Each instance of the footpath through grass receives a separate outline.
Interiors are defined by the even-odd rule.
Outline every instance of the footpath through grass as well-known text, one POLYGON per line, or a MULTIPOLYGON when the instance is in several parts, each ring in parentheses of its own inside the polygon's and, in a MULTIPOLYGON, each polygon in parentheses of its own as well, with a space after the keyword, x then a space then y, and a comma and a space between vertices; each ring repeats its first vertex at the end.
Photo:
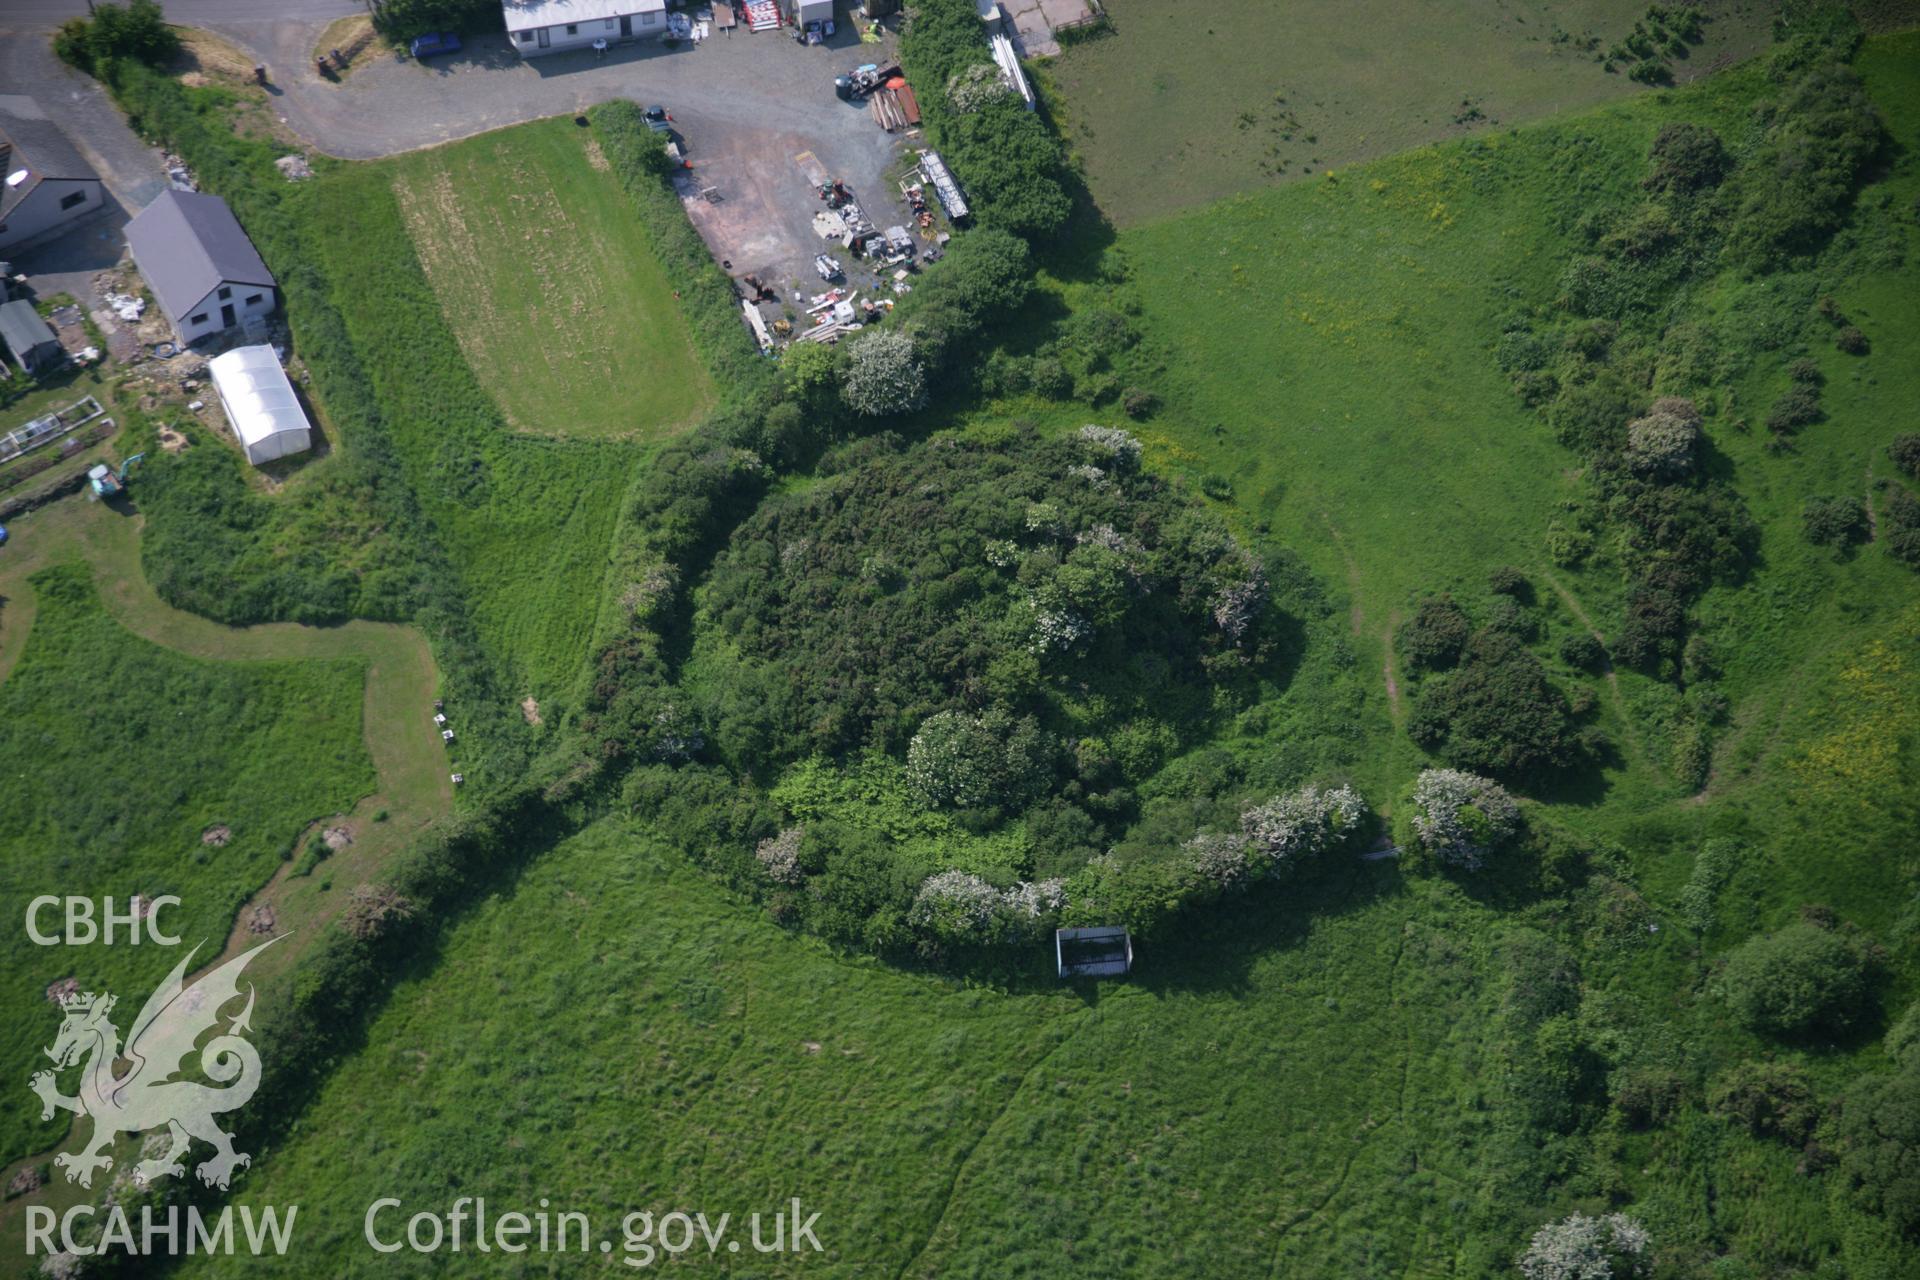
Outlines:
POLYGON ((714 387, 693 349, 674 291, 591 134, 562 117, 402 156, 390 163, 396 195, 424 267, 469 363, 514 429, 546 436, 660 440, 693 422, 713 404, 714 387))
MULTIPOLYGON (((16 769, 20 786, 58 796, 54 816, 79 803, 122 818, 84 843, 64 826, 51 837, 26 824, 4 838, 35 842, 31 860, 9 859, 8 895, 54 892, 28 871, 48 859, 74 859, 74 874, 89 877, 75 893, 152 894, 184 869, 190 889, 191 940, 208 939, 202 962, 227 945, 235 910, 273 876, 273 888, 255 899, 272 904, 280 930, 318 933, 356 883, 452 806, 445 754, 430 719, 437 674, 424 637, 414 628, 361 621, 325 629, 273 623, 239 630, 166 607, 140 573, 139 520, 114 508, 73 497, 18 520, 0 560, 0 696, 14 744, 56 741, 87 757, 85 768, 31 746, 16 769), (135 740, 121 709, 145 707, 153 682, 179 670, 258 701, 230 728, 219 706, 168 708, 164 732, 135 740), (314 875, 276 875, 280 859, 310 822, 335 816, 355 840, 314 875), (54 631, 39 628, 47 607, 34 576, 59 566, 83 566, 91 583, 85 628, 73 624, 73 608, 56 609, 54 631), (243 823, 211 816, 198 826, 186 815, 230 793, 258 812, 243 823), (199 834, 211 822, 229 826, 235 838, 225 849, 202 846, 199 834), (176 750, 206 769, 184 775, 168 764, 176 750), (91 753, 106 761, 118 784, 98 781, 91 753), (317 701, 290 701, 280 690, 302 693, 313 682, 317 701), (191 830, 178 842, 175 819, 191 830)), ((34 1120, 26 1146, 8 1145, 7 1156, 42 1149, 65 1132, 34 1120)), ((279 947, 257 971, 269 976, 289 966, 298 948, 279 947)), ((72 960, 62 949, 23 948, 35 960, 72 960)), ((151 977, 142 969, 114 979, 131 991, 151 977)), ((64 973, 39 978, 34 993, 64 973)))
MULTIPOLYGON (((308 822, 349 809, 376 785, 361 733, 363 661, 217 663, 170 652, 126 631, 102 607, 87 567, 69 563, 34 574, 35 614, 25 652, 0 689, 0 776, 5 776, 11 817, 0 835, 0 859, 7 868, 1 906, 17 927, 37 895, 113 897, 122 910, 130 896, 178 895, 182 902, 163 918, 168 928, 208 956, 220 951, 239 905, 270 876, 308 822)), ((89 990, 112 989, 130 1012, 180 956, 170 950, 149 946, 37 947, 16 927, 0 953, 9 1027, 0 1067, 10 1079, 25 1080, 59 1023, 45 989, 70 977, 89 990)), ((0 1122, 0 1148, 11 1156, 42 1148, 64 1135, 65 1124, 40 1124, 36 1107, 9 1106, 0 1122)), ((52 933, 60 928, 51 912, 42 921, 52 933)))

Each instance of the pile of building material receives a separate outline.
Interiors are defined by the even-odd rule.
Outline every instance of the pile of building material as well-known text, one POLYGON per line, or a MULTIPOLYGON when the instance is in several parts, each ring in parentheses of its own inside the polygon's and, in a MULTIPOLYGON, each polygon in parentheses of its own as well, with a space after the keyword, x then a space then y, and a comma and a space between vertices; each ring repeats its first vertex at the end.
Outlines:
POLYGON ((1021 96, 1026 108, 1030 111, 1036 108, 1035 94, 1021 66, 1011 38, 1002 30, 991 32, 989 39, 992 55, 999 69, 1001 81, 1021 96))
POLYGON ((746 321, 757 343, 763 352, 771 352, 774 346, 772 337, 756 302, 750 299, 742 299, 741 303, 746 321))
POLYGON ((849 188, 839 178, 820 184, 817 195, 828 206, 814 221, 815 228, 824 238, 837 240, 842 246, 856 253, 864 252, 866 242, 877 234, 876 229, 849 188))
POLYGON ((921 172, 927 184, 933 188, 950 221, 959 222, 968 217, 969 209, 959 184, 936 151, 927 150, 919 152, 921 172))
POLYGON ((749 28, 753 33, 775 29, 783 25, 778 5, 775 0, 748 0, 745 7, 749 28))
POLYGON ((874 91, 869 98, 871 112, 876 123, 890 133, 920 125, 920 113, 915 96, 903 80, 895 87, 888 87, 874 91))
POLYGON ((110 310, 121 320, 131 323, 140 321, 145 309, 145 300, 133 295, 121 293, 107 293, 103 299, 110 310))
POLYGON ((170 187, 175 190, 194 192, 198 190, 197 183, 183 159, 173 153, 162 151, 162 162, 168 175, 170 187))
POLYGON ((815 323, 796 335, 796 340, 830 344, 837 342, 841 336, 860 331, 867 323, 878 319, 892 304, 888 300, 860 302, 860 294, 843 288, 835 288, 813 298, 806 310, 815 323))

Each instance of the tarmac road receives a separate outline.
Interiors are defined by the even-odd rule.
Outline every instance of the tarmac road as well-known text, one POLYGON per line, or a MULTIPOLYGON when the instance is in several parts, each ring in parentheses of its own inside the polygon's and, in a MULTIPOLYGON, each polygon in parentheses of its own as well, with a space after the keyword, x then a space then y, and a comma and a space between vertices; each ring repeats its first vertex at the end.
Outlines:
MULTIPOLYGON (((827 46, 801 47, 786 30, 755 35, 744 30, 672 49, 653 39, 616 46, 603 57, 585 50, 523 60, 500 34, 475 38, 458 54, 422 63, 369 54, 340 81, 324 79, 313 70, 311 55, 327 22, 362 10, 361 0, 166 0, 170 21, 214 30, 267 64, 274 105, 291 130, 322 152, 353 160, 383 157, 621 98, 666 105, 691 148, 695 174, 738 195, 762 190, 779 195, 778 242, 761 255, 729 242, 720 253, 738 258, 733 269, 811 280, 811 256, 819 246, 808 224, 813 207, 795 166, 796 155, 811 151, 827 171, 848 181, 883 226, 898 217, 897 196, 883 179, 900 141, 874 126, 864 106, 839 101, 831 88, 834 75, 887 54, 880 46, 863 45, 847 21, 827 46)), ((47 38, 57 23, 85 11, 85 0, 0 0, 0 91, 32 95, 64 124, 127 210, 142 209, 166 183, 158 157, 135 137, 100 88, 54 59, 47 38)), ((109 246, 97 235, 59 242, 78 251, 83 261, 33 264, 41 273, 96 269, 109 246)))

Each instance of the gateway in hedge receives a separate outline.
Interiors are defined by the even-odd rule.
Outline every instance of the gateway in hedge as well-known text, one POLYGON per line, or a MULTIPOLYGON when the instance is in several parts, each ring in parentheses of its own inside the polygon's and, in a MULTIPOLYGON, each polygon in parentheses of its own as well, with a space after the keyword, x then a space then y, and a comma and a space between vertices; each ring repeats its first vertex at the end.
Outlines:
POLYGON ((308 450, 311 446, 310 425, 271 345, 259 345, 234 349, 209 361, 208 369, 225 412, 249 462, 258 465, 308 450))

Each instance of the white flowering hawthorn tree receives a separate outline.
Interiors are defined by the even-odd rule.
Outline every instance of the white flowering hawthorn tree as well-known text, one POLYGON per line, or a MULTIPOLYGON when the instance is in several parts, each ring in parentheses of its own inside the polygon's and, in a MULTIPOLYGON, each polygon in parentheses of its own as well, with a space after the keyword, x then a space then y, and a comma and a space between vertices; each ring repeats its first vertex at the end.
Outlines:
POLYGON ((868 416, 888 416, 919 408, 926 400, 925 370, 915 354, 911 337, 898 330, 878 330, 862 336, 852 343, 842 388, 843 399, 855 412, 868 416))
POLYGON ((1520 824, 1519 806, 1503 788, 1491 780, 1458 769, 1425 769, 1412 789, 1412 825, 1421 845, 1441 863, 1466 870, 1476 870, 1483 866, 1487 856, 1513 836, 1520 824))
POLYGON ((1350 786, 1327 788, 1309 785, 1291 794, 1275 797, 1242 813, 1242 833, 1248 841, 1258 874, 1269 874, 1290 868, 1315 857, 1360 833, 1370 811, 1363 798, 1350 786))
POLYGON ((1642 1223, 1619 1212, 1596 1218, 1578 1213, 1540 1228, 1516 1261, 1526 1280, 1609 1280, 1644 1275, 1650 1238, 1642 1223))
POLYGON ((756 857, 766 875, 777 884, 798 885, 805 877, 799 862, 799 857, 805 827, 797 826, 785 829, 777 835, 760 841, 756 849, 756 857))

